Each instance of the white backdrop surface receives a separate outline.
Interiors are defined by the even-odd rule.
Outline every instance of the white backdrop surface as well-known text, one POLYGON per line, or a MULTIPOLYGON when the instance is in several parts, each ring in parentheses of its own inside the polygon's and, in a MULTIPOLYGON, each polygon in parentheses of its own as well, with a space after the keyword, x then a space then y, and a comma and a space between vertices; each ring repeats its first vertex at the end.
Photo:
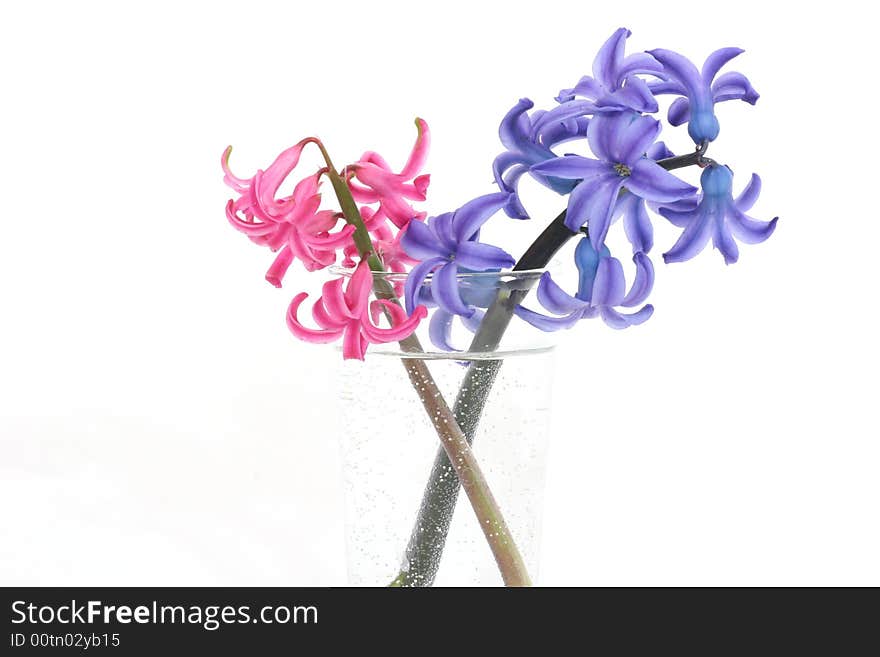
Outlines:
MULTIPOLYGON (((414 138, 413 117, 425 117, 434 132, 428 212, 439 213, 489 191, 499 118, 523 95, 549 107, 556 92, 589 71, 594 53, 616 26, 631 27, 630 51, 667 46, 699 60, 718 46, 739 45, 748 51, 734 62, 763 94, 756 107, 728 102, 718 109, 723 131, 710 153, 736 170, 738 187, 756 170, 765 182, 755 217, 782 217, 770 241, 743 249, 740 263, 729 267, 710 249, 686 265, 658 266, 653 319, 623 333, 589 322, 564 335, 559 354, 540 583, 551 585, 880 585, 877 305, 876 88, 871 22, 855 2, 810 6, 760 2, 633 2, 621 3, 552 2, 338 3, 15 3, 0 22, 3 232, 0 244, 0 585, 333 585, 345 583, 339 467, 333 416, 335 352, 293 340, 282 320, 290 295, 323 279, 295 270, 282 291, 261 280, 270 256, 227 226, 218 155, 233 143, 233 169, 247 175, 303 136, 322 136, 339 164, 371 148, 400 163, 414 138)), ((561 200, 531 185, 525 193, 537 218, 561 211, 561 200)), ((540 227, 497 218, 490 232, 522 243, 540 227)), ((658 224, 657 255, 672 244, 676 231, 658 224)), ((663 133, 674 150, 688 147, 682 128, 663 133)))

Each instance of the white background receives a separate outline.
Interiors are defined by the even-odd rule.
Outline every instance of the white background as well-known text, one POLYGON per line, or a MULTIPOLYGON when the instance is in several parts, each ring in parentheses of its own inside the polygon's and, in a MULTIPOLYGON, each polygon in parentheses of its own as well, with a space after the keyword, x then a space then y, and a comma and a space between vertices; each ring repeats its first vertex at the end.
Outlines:
MULTIPOLYGON (((227 226, 218 155, 233 143, 233 169, 247 176, 304 135, 320 135, 340 164, 374 148, 400 166, 414 137, 413 117, 423 116, 434 131, 428 211, 436 214, 492 189, 490 167, 500 118, 521 95, 549 107, 556 92, 588 72, 595 52, 616 26, 632 28, 629 50, 671 47, 698 61, 717 46, 738 45, 748 50, 730 68, 745 72, 762 95, 756 107, 730 102, 719 109, 723 132, 710 153, 736 170, 738 187, 756 170, 765 187, 754 216, 782 218, 766 244, 743 248, 740 263, 727 268, 715 250, 685 264, 658 267, 652 321, 621 333, 587 322, 565 335, 558 362, 541 583, 558 585, 880 585, 878 509, 877 328, 876 36, 853 2, 822 5, 756 2, 701 2, 242 3, 14 3, 5 8, 0 34, 2 88, 0 294, 0 584, 175 585, 328 585, 345 583, 338 457, 332 419, 335 352, 293 340, 282 321, 290 295, 323 279, 295 269, 283 291, 261 280, 272 256, 227 226)), ((531 186, 525 192, 540 218, 562 210, 560 200, 531 186)), ((492 236, 522 240, 540 227, 497 218, 492 236)), ((659 223, 655 262, 677 234, 659 223)), ((674 150, 688 147, 684 128, 663 133, 674 150)))

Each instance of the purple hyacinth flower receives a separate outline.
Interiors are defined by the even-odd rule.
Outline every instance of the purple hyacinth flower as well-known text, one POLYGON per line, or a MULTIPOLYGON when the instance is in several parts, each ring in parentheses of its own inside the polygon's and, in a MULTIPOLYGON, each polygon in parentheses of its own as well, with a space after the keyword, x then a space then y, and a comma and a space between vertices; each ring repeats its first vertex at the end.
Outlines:
POLYGON ((649 54, 643 52, 624 56, 625 43, 631 32, 625 28, 618 28, 602 46, 593 63, 592 76, 583 76, 574 87, 561 90, 556 98, 560 106, 543 114, 535 123, 535 130, 541 130, 548 125, 598 113, 625 110, 653 113, 658 111, 658 105, 647 83, 636 75, 641 74, 658 74, 664 67, 649 54))
POLYGON ((520 318, 541 330, 550 331, 569 328, 582 319, 600 316, 611 328, 620 329, 643 323, 653 314, 653 306, 647 304, 634 313, 619 312, 616 307, 630 308, 642 304, 647 298, 653 286, 654 272, 650 259, 643 253, 637 253, 632 257, 636 267, 636 277, 627 293, 623 268, 619 260, 611 256, 606 246, 598 253, 588 239, 581 239, 575 251, 575 262, 579 272, 579 288, 574 297, 563 291, 552 279, 548 271, 543 274, 538 286, 537 294, 538 302, 554 316, 545 315, 519 306, 515 312, 520 318))
POLYGON ((400 241, 406 254, 422 262, 413 267, 406 280, 404 295, 407 312, 412 313, 417 304, 416 298, 430 273, 431 294, 438 307, 447 313, 469 318, 475 314, 475 308, 463 301, 458 285, 457 276, 460 269, 472 272, 497 270, 512 267, 516 262, 511 255, 497 247, 478 242, 479 230, 485 222, 508 202, 509 193, 500 192, 479 197, 467 203, 454 212, 445 213, 431 218, 424 222, 412 221, 400 241))
POLYGON ((742 53, 742 49, 729 47, 717 50, 708 57, 700 72, 688 59, 673 51, 658 48, 648 52, 664 66, 663 81, 649 83, 649 87, 654 94, 677 94, 683 97, 675 100, 669 108, 668 117, 670 124, 677 126, 687 121, 689 134, 696 144, 714 140, 718 136, 720 128, 714 109, 714 103, 737 99, 754 105, 760 96, 742 73, 733 72, 725 73, 716 79, 717 72, 730 60, 742 53))
MULTIPOLYGON (((523 174, 529 171, 532 165, 557 157, 551 149, 556 145, 585 136, 588 120, 584 118, 554 124, 541 131, 535 131, 534 121, 545 113, 537 111, 534 116, 529 116, 528 112, 533 106, 533 101, 523 98, 508 112, 500 124, 499 133, 501 142, 508 150, 496 157, 493 163, 493 171, 496 182, 501 189, 509 194, 508 201, 504 209, 507 215, 516 219, 527 219, 528 215, 518 196, 518 183, 523 174)), ((532 174, 534 178, 544 185, 560 194, 567 194, 573 189, 575 182, 532 174)))
POLYGON ((685 229, 675 244, 663 257, 666 263, 681 262, 691 259, 704 249, 711 237, 715 248, 722 252, 727 265, 737 261, 740 252, 733 236, 745 243, 752 244, 763 242, 774 232, 778 217, 768 222, 757 221, 745 214, 755 203, 760 193, 761 183, 760 178, 754 174, 743 192, 734 200, 732 193, 732 171, 725 165, 712 165, 704 170, 701 176, 702 194, 698 200, 692 199, 660 208, 659 212, 673 224, 685 229))
POLYGON ((590 120, 587 132, 587 138, 591 149, 598 159, 594 159, 575 155, 567 155, 532 166, 532 171, 542 175, 581 180, 569 196, 565 225, 576 233, 586 222, 594 249, 601 252, 620 191, 625 188, 632 195, 645 200, 661 203, 670 203, 694 194, 696 189, 664 169, 645 155, 662 129, 660 123, 649 116, 641 116, 633 112, 618 112, 613 114, 599 115, 590 120))

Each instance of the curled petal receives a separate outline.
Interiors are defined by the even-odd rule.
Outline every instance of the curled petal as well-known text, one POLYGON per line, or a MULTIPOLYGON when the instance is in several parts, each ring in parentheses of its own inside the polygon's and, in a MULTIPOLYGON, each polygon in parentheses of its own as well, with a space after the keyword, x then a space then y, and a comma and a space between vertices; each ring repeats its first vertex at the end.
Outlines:
POLYGON ((621 313, 611 308, 606 307, 600 308, 600 314, 604 322, 611 327, 617 329, 623 329, 635 325, 641 324, 651 317, 654 309, 652 305, 648 304, 635 313, 629 314, 621 313))
POLYGON ((728 72, 719 77, 714 83, 711 88, 713 95, 713 101, 719 102, 736 99, 742 100, 750 104, 754 105, 760 96, 752 86, 748 79, 742 74, 737 72, 728 72))
MULTIPOLYGON (((417 306, 410 316, 386 329, 377 327, 371 324, 365 316, 361 324, 361 330, 368 340, 374 343, 382 343, 403 340, 414 332, 420 322, 426 317, 428 312, 426 306, 417 306)), ((400 318, 400 314, 389 309, 396 304, 388 300, 379 300, 378 303, 388 310, 392 317, 400 318)))
POLYGON ((619 304, 625 307, 632 307, 643 303, 649 295, 652 289, 654 281, 654 269, 652 263, 645 253, 637 253, 633 256, 633 260, 636 266, 636 275, 634 281, 630 290, 619 304))
POLYGON ((570 328, 576 324, 579 320, 587 315, 582 311, 576 311, 562 317, 552 317, 541 314, 518 305, 514 312, 516 316, 542 331, 549 332, 570 328))
MULTIPOLYGON (((665 49, 657 49, 648 51, 654 58, 662 64, 666 73, 674 77, 681 86, 686 95, 693 99, 700 95, 704 86, 702 76, 692 62, 676 52, 665 49)), ((655 94, 670 93, 665 85, 659 84, 649 85, 655 94)))
POLYGON ((502 192, 476 197, 456 210, 452 218, 453 234, 455 241, 460 242, 471 239, 484 223, 507 203, 510 194, 502 192))
POLYGON ((630 193, 625 193, 618 200, 615 209, 615 216, 619 213, 623 215, 624 231, 633 248, 633 252, 640 252, 648 253, 653 245, 653 229, 644 200, 630 193))
POLYGON ((752 208, 760 195, 761 187, 761 178, 756 174, 752 174, 749 182, 735 201, 735 205, 738 210, 742 212, 746 212, 752 208))
POLYGON ((717 74, 720 69, 729 61, 745 51, 741 49, 733 47, 726 47, 715 51, 709 55, 702 68, 701 74, 705 84, 710 84, 717 74))
POLYGON ((417 306, 417 298, 422 287, 429 273, 435 268, 448 262, 445 258, 436 257, 426 260, 413 267, 408 276, 405 284, 404 293, 405 305, 407 312, 411 314, 417 306))
POLYGON ((343 296, 345 303, 349 310, 349 316, 355 318, 359 318, 365 313, 373 282, 373 274, 366 260, 361 260, 357 267, 355 272, 349 281, 343 296))
POLYGON ((299 293, 294 297, 289 306, 286 318, 288 327, 293 334, 299 339, 315 343, 329 343, 335 341, 342 333, 342 329, 325 329, 319 330, 307 328, 300 323, 297 317, 298 310, 301 303, 309 296, 305 293, 299 293))
POLYGON ((670 105, 667 116, 669 123, 674 126, 679 126, 687 122, 690 116, 690 103, 687 97, 679 97, 670 105))
POLYGON ((278 288, 282 286, 281 282, 285 274, 291 265, 293 258, 293 253, 288 245, 280 250, 265 276, 266 280, 274 286, 278 288))
POLYGON ((571 296, 565 292, 553 281, 549 272, 544 272, 541 277, 537 290, 537 297, 540 304, 550 312, 556 315, 565 315, 586 308, 589 303, 571 296))
POLYGON ((427 123, 422 118, 417 118, 415 121, 418 131, 418 135, 415 144, 406 164, 404 165, 400 175, 408 179, 414 178, 422 168, 426 160, 430 146, 430 131, 427 123))
POLYGON ((232 149, 231 145, 226 148, 221 156, 221 166, 224 173, 224 182, 238 193, 245 193, 249 188, 252 180, 240 178, 231 173, 228 163, 232 149))
POLYGON ((433 273, 431 284, 432 295, 440 308, 455 315, 468 316, 473 314, 473 309, 464 304, 461 298, 457 280, 458 268, 455 262, 449 262, 433 273))
POLYGON ((338 278, 327 282, 322 286, 322 301, 331 318, 338 320, 345 320, 354 318, 345 302, 343 287, 344 282, 342 278, 338 278))
POLYGON ((454 315, 438 308, 433 314, 429 323, 429 336, 432 343, 441 350, 448 351, 458 351, 451 345, 451 332, 454 315))
MULTIPOLYGON (((685 261, 694 257, 704 249, 712 233, 712 226, 711 215, 705 212, 695 211, 693 215, 693 219, 687 226, 684 231, 670 250, 663 254, 663 259, 666 264, 685 261)), ((661 208, 660 212, 666 217, 667 213, 661 208)))
POLYGON ((729 227, 733 234, 741 241, 748 244, 754 244, 763 242, 770 237, 774 231, 779 217, 777 217, 768 222, 757 221, 749 217, 739 210, 734 208, 732 214, 729 218, 729 227))
POLYGON ((502 120, 499 129, 499 137, 503 145, 508 149, 514 151, 518 151, 528 147, 529 143, 528 132, 524 130, 521 118, 526 115, 525 113, 535 105, 529 98, 522 98, 508 112, 502 120))
POLYGON ((591 305, 595 307, 620 305, 625 295, 625 280, 622 265, 616 258, 610 257, 600 258, 592 290, 591 305))
POLYGON ((608 89, 613 89, 617 84, 616 76, 624 57, 625 42, 632 32, 625 28, 618 28, 606 41, 600 49, 593 63, 592 71, 594 77, 608 89))
POLYGON ((739 249, 727 224, 721 220, 715 220, 713 230, 713 244, 723 255, 726 264, 732 264, 738 261, 739 253, 739 249))

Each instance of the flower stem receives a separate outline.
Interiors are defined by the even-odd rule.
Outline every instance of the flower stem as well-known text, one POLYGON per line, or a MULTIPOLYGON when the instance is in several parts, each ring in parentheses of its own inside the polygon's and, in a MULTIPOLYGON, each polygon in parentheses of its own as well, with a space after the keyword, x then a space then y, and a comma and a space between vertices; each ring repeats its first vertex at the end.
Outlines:
MULTIPOLYGON (((456 494, 459 481, 466 493, 507 586, 532 586, 523 560, 466 437, 445 400, 423 358, 402 358, 402 363, 440 439, 444 455, 450 463, 456 476, 456 494)), ((355 227, 353 238, 362 256, 366 258, 373 273, 384 273, 382 262, 376 254, 371 239, 344 178, 335 169, 322 143, 315 140, 323 155, 328 169, 327 173, 338 199, 346 221, 355 227)), ((400 303, 392 285, 381 276, 373 276, 376 297, 400 303)), ((424 353, 418 338, 412 335, 399 343, 403 351, 409 353, 424 353)))
MULTIPOLYGON (((400 573, 391 585, 404 586, 431 586, 438 570, 458 495, 459 483, 445 451, 438 450, 423 496, 422 504, 406 550, 407 570, 400 573)), ((454 414, 468 444, 472 443, 488 396, 503 361, 503 359, 472 361, 463 379, 454 404, 454 414)), ((488 309, 471 345, 471 352, 491 352, 497 348, 512 318, 516 306, 524 300, 529 290, 510 291, 502 289, 488 309)), ((566 211, 562 211, 530 246, 512 269, 519 271, 545 268, 556 253, 576 234, 565 226, 566 211)), ((658 161, 663 168, 671 170, 694 165, 703 166, 712 160, 704 157, 707 144, 701 144, 695 152, 658 161)))

